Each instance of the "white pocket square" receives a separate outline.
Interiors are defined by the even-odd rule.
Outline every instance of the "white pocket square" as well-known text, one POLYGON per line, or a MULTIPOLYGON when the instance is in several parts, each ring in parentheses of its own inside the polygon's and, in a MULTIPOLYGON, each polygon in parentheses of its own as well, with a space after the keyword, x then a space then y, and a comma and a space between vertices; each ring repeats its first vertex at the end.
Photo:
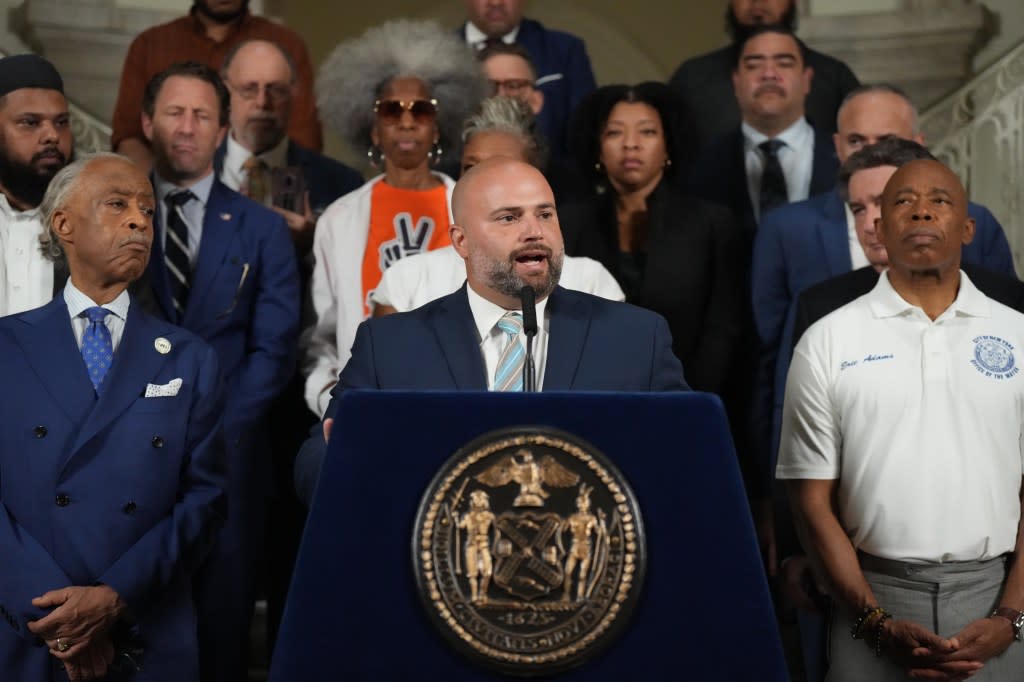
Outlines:
POLYGON ((145 395, 146 398, 157 397, 165 397, 176 396, 181 388, 182 382, 182 378, 176 378, 167 383, 162 385, 154 384, 147 384, 145 395))

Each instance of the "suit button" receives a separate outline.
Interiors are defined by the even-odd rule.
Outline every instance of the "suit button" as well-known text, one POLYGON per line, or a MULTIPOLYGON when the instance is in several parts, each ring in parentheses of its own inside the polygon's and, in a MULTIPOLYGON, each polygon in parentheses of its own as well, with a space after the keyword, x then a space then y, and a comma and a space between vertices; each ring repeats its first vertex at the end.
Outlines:
POLYGON ((70 503, 70 498, 65 494, 57 494, 55 501, 57 506, 62 507, 67 507, 70 503))
POLYGON ((134 513, 137 507, 135 502, 129 501, 123 508, 123 512, 130 515, 134 513))
POLYGON ((158 435, 153 437, 151 443, 154 448, 162 448, 164 444, 164 439, 158 435))
POLYGON ((47 429, 44 425, 39 425, 34 428, 34 434, 36 438, 44 438, 47 434, 47 429))

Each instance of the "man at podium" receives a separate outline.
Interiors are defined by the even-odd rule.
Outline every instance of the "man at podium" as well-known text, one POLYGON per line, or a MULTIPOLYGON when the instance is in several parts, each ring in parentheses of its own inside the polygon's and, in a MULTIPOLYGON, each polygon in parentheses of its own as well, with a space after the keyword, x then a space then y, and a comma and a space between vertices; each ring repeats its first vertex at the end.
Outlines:
MULTIPOLYGON (((558 287, 564 248, 552 191, 541 173, 525 162, 493 158, 474 167, 457 183, 452 200, 454 222, 449 229, 453 246, 466 263, 467 281, 459 290, 410 312, 367 320, 359 326, 350 358, 331 394, 334 399, 348 389, 551 391, 613 391, 636 392, 688 390, 681 365, 671 350, 671 334, 663 317, 647 310, 558 287)), ((297 456, 295 476, 297 491, 307 503, 311 499, 335 416, 336 402, 332 399, 321 428, 316 426, 297 456)))

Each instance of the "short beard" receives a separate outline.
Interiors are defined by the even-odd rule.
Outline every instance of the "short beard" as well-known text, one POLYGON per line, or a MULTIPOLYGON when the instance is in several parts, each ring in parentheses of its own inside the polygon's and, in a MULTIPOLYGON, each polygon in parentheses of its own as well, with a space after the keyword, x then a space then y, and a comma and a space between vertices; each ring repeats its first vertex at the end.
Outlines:
POLYGON ((563 264, 564 250, 556 254, 547 247, 539 247, 547 250, 546 255, 549 267, 547 279, 539 285, 533 285, 526 282, 516 273, 514 268, 515 260, 522 250, 536 250, 538 246, 532 246, 512 252, 507 261, 493 260, 486 256, 480 255, 472 257, 475 270, 481 273, 483 279, 490 288, 503 295, 518 299, 523 288, 529 286, 534 290, 537 301, 549 296, 559 282, 563 264))
POLYGON ((236 20, 245 14, 248 9, 249 1, 245 0, 238 10, 227 12, 216 12, 209 9, 202 0, 195 0, 194 5, 196 11, 218 24, 229 24, 236 20))
POLYGON ((41 156, 38 152, 28 164, 13 161, 0 151, 0 183, 6 191, 20 202, 33 207, 38 207, 52 178, 68 163, 68 159, 57 149, 60 159, 59 165, 46 166, 44 171, 35 166, 41 156))
MULTIPOLYGON (((726 12, 726 30, 732 40, 733 45, 739 45, 745 42, 752 32, 752 31, 760 25, 747 26, 740 24, 734 13, 730 4, 726 12)), ((784 27, 791 31, 795 31, 797 23, 796 1, 795 0, 780 18, 779 25, 784 27)))

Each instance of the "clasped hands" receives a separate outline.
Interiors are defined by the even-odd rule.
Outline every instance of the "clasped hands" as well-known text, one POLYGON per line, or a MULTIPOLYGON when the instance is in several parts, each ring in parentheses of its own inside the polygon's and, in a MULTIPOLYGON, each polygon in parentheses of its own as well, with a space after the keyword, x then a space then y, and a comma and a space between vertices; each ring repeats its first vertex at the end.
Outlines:
POLYGON ((54 609, 43 618, 28 623, 29 630, 43 640, 54 657, 61 660, 71 680, 88 680, 101 678, 106 675, 116 653, 108 633, 125 610, 125 605, 115 590, 105 585, 87 587, 72 586, 48 592, 32 600, 33 607, 54 609))
POLYGON ((986 661, 1002 653, 1015 639, 1011 624, 1005 619, 997 617, 979 619, 969 623, 958 633, 949 638, 943 638, 920 625, 909 621, 891 620, 884 623, 881 634, 883 651, 894 661, 908 670, 910 677, 923 680, 954 681, 967 679, 981 669, 986 661))

